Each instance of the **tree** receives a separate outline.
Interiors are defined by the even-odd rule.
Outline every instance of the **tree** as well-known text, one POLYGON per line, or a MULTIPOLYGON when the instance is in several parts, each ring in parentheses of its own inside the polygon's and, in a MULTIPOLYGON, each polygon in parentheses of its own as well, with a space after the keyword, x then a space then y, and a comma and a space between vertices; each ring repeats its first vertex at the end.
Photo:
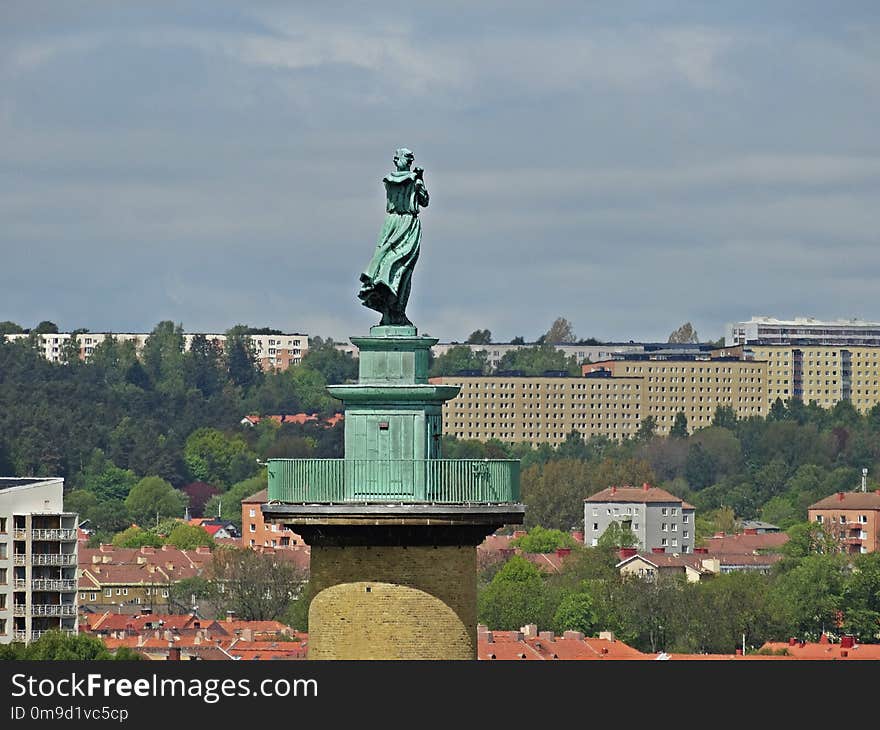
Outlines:
POLYGON ((478 620, 493 630, 514 630, 526 624, 548 625, 549 621, 545 620, 546 610, 546 593, 539 569, 520 556, 512 556, 495 575, 485 589, 478 594, 478 620))
POLYGON ((553 323, 550 328, 544 335, 542 341, 547 344, 556 345, 554 344, 572 343, 578 340, 573 330, 572 324, 566 319, 562 317, 558 317, 553 323))
POLYGON ((635 547, 639 546, 639 541, 637 536, 631 529, 625 528, 619 521, 611 521, 607 528, 605 529, 598 539, 597 547, 612 547, 617 549, 635 547))
POLYGON ((579 631, 588 636, 593 634, 596 629, 598 616, 595 609, 593 596, 586 589, 576 592, 568 593, 564 595, 557 608, 553 618, 554 630, 561 633, 568 630, 579 631))
POLYGON ((521 336, 517 336, 513 338, 512 338, 509 344, 522 345, 526 344, 525 343, 524 338, 521 336))
POLYGON ((0 336, 8 334, 23 334, 25 331, 21 326, 16 323, 7 320, 0 322, 0 336))
POLYGON ((454 375, 463 371, 477 371, 482 374, 488 372, 487 352, 483 350, 474 350, 464 345, 458 345, 452 347, 445 353, 434 360, 430 370, 430 376, 454 375))
POLYGON ((258 475, 234 484, 227 492, 212 497, 205 505, 204 514, 213 517, 219 515, 221 519, 231 521, 241 528, 241 521, 242 511, 241 501, 262 490, 267 488, 267 476, 265 466, 258 475))
POLYGON ((183 371, 185 340, 183 326, 167 320, 157 324, 146 339, 142 353, 143 366, 153 383, 163 383, 167 392, 182 391, 184 382, 183 371))
POLYGON ((176 547, 183 550, 192 550, 200 546, 215 547, 215 543, 212 537, 203 527, 184 523, 178 523, 170 532, 165 543, 176 547))
POLYGON ((301 361, 301 366, 310 369, 315 370, 321 374, 326 384, 339 384, 358 380, 358 361, 349 352, 345 352, 337 348, 331 337, 316 346, 311 346, 301 361))
POLYGON ((225 338, 224 353, 227 371, 230 379, 235 385, 247 388, 257 383, 262 373, 257 358, 255 347, 248 332, 249 328, 245 325, 237 325, 226 331, 225 338))
POLYGON ((737 421, 737 416, 735 411, 732 407, 720 405, 716 407, 713 417, 712 426, 726 428, 731 430, 735 430, 737 421))
POLYGON ((683 411, 679 411, 675 416, 672 426, 669 432, 669 436, 673 438, 687 438, 688 434, 688 424, 686 415, 683 411))
POLYGON ((577 544, 568 532, 555 529, 547 529, 537 525, 524 535, 512 541, 511 545, 517 547, 528 553, 553 553, 559 548, 574 548, 577 544))
POLYGON ((715 481, 716 469, 716 462, 712 455, 705 449, 701 443, 697 442, 690 446, 685 467, 685 477, 692 488, 697 490, 702 489, 710 485, 715 481))
POLYGON ((149 476, 140 480, 132 489, 125 501, 125 505, 131 518, 136 524, 145 525, 154 523, 158 517, 182 517, 186 506, 186 497, 169 483, 159 477, 149 476))
POLYGON ((194 430, 186 440, 184 448, 184 459, 190 473, 196 480, 223 487, 227 486, 251 475, 257 470, 256 457, 240 434, 228 435, 218 429, 205 427, 194 430))
POLYGON ((466 344, 490 344, 492 341, 492 336, 490 330, 486 329, 480 330, 478 329, 471 333, 466 340, 466 344))
POLYGON ((160 547, 162 544, 162 539, 154 532, 133 525, 113 536, 112 543, 115 547, 130 548, 138 548, 143 546, 160 547))
POLYGON ((686 322, 670 334, 668 339, 668 343, 676 343, 681 344, 694 343, 698 343, 699 341, 697 333, 690 322, 686 322))
POLYGON ((541 375, 548 371, 561 372, 566 372, 572 375, 580 375, 580 367, 574 356, 569 356, 551 344, 542 344, 531 347, 526 347, 507 351, 500 360, 497 369, 501 371, 510 370, 521 371, 526 375, 536 376, 541 375))
POLYGON ((218 585, 217 599, 219 612, 231 610, 242 620, 275 620, 281 618, 299 593, 306 577, 298 567, 278 554, 266 554, 247 549, 242 549, 224 546, 214 551, 211 563, 207 570, 209 579, 218 585))
POLYGON ((55 334, 59 333, 58 326, 53 322, 46 320, 41 322, 31 330, 31 334, 55 334))
POLYGON ((205 506, 210 499, 214 496, 221 493, 220 489, 212 485, 200 481, 196 481, 182 487, 180 491, 186 495, 188 500, 190 515, 196 518, 204 516, 205 512, 205 506))
POLYGON ((655 435, 657 427, 657 419, 653 416, 648 416, 640 420, 638 431, 635 436, 636 440, 644 442, 650 440, 655 435))
POLYGON ((22 658, 30 660, 83 661, 108 660, 112 659, 112 655, 99 638, 82 634, 68 635, 57 629, 44 632, 37 640, 26 647, 22 658))
POLYGON ((128 469, 121 469, 103 454, 105 453, 100 449, 94 449, 91 453, 88 461, 74 481, 95 495, 99 501, 118 500, 124 500, 138 480, 137 474, 128 469))
POLYGON ((567 531, 574 525, 583 523, 583 500, 592 493, 595 488, 593 482, 593 472, 590 465, 580 460, 560 459, 541 465, 533 465, 522 472, 522 499, 526 506, 525 521, 527 528, 539 525, 567 531))

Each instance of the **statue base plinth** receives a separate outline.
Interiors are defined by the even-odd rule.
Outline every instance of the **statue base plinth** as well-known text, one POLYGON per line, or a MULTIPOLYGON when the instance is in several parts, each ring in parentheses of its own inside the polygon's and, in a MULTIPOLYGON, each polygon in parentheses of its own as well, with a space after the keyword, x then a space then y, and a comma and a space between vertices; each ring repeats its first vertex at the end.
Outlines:
POLYGON ((370 335, 373 337, 413 337, 417 336, 417 328, 412 325, 375 325, 370 328, 370 335))

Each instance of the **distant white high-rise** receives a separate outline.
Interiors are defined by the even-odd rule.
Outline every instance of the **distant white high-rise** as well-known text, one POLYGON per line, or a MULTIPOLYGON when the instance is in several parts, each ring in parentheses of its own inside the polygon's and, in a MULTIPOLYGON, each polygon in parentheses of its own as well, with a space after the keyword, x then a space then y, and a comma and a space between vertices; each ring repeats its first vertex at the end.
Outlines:
POLYGON ((72 634, 77 632, 77 588, 78 516, 63 510, 63 478, 0 478, 0 643, 33 641, 49 629, 58 629, 72 634))
POLYGON ((871 322, 857 319, 839 320, 820 320, 809 317, 802 317, 786 320, 782 320, 766 316, 753 316, 750 320, 727 324, 725 331, 725 346, 749 344, 777 345, 800 344, 855 346, 880 346, 880 322, 871 322))

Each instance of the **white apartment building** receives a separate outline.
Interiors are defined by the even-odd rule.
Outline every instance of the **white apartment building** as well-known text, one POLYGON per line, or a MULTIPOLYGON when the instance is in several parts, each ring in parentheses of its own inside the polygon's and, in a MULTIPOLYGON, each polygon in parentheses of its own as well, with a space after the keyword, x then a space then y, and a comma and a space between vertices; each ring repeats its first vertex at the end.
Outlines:
POLYGON ((34 641, 47 630, 56 629, 71 633, 77 632, 77 601, 78 519, 76 514, 63 511, 63 478, 0 478, 0 643, 34 641))
MULTIPOLYGON (((308 350, 308 335, 301 333, 288 333, 273 335, 249 335, 262 369, 266 371, 275 370, 284 370, 292 365, 299 364, 308 350)), ((81 359, 88 359, 95 347, 111 336, 121 342, 133 341, 138 352, 142 350, 150 333, 88 333, 76 334, 81 359)), ((48 361, 60 363, 65 343, 72 337, 72 333, 51 333, 40 335, 42 352, 48 361)), ((226 339, 225 334, 213 333, 184 333, 184 347, 188 351, 196 334, 203 334, 205 338, 222 346, 226 339)), ((25 339, 31 335, 25 334, 9 334, 4 337, 10 341, 25 339)))
POLYGON ((809 317, 801 317, 787 320, 783 320, 765 316, 753 316, 750 320, 727 324, 725 330, 725 345, 730 346, 746 344, 783 345, 793 344, 797 345, 880 346, 880 322, 871 322, 857 319, 839 320, 820 320, 809 317))

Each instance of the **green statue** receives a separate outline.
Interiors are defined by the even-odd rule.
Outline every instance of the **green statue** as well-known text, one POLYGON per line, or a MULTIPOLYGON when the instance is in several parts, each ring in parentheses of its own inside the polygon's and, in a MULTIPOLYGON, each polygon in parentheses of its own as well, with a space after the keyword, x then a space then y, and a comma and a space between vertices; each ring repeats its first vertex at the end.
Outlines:
POLYGON ((429 198, 423 178, 424 170, 418 166, 411 170, 414 156, 410 149, 400 148, 395 151, 394 162, 397 169, 383 178, 386 190, 386 216, 374 254, 367 268, 360 276, 361 287, 357 295, 365 306, 382 314, 380 325, 412 325, 405 312, 410 293, 412 273, 420 252, 421 228, 418 208, 428 206, 429 198))

